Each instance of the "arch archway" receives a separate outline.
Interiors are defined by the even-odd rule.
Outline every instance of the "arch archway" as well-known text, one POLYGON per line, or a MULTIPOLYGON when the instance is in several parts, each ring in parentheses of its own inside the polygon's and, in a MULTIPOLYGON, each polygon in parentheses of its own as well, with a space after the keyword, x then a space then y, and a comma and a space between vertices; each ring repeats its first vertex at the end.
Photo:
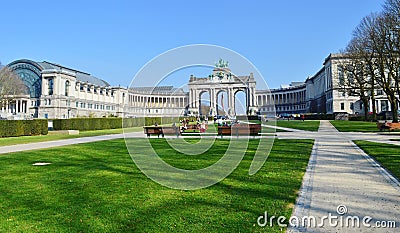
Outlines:
MULTIPOLYGON (((256 83, 252 73, 248 76, 237 76, 233 75, 228 67, 216 67, 208 78, 199 78, 192 76, 189 81, 189 98, 191 105, 188 111, 194 114, 199 113, 200 106, 199 103, 200 94, 208 90, 210 97, 210 115, 216 116, 221 114, 221 110, 224 111, 224 115, 232 116, 235 115, 235 111, 234 107, 235 103, 235 93, 239 91, 243 91, 246 97, 246 101, 242 101, 245 109, 244 114, 248 113, 252 115, 256 114, 257 110, 255 95, 255 87, 256 83), (223 90, 228 94, 222 97, 218 94, 223 90), (221 99, 223 99, 223 104, 221 103, 221 99)), ((243 113, 240 110, 239 113, 243 113)))
POLYGON ((36 63, 28 60, 18 60, 9 64, 8 67, 15 72, 28 88, 29 90, 29 94, 31 98, 40 98, 42 90, 42 84, 41 73, 42 67, 36 63))
POLYGON ((237 90, 234 94, 234 114, 237 115, 246 115, 248 110, 247 107, 248 106, 246 93, 245 90, 237 90))
POLYGON ((229 96, 227 91, 225 90, 221 90, 217 92, 217 115, 223 116, 228 115, 230 115, 229 110, 229 96))
POLYGON ((201 91, 199 95, 199 115, 205 116, 207 115, 211 115, 210 112, 211 107, 210 94, 208 91, 201 91))

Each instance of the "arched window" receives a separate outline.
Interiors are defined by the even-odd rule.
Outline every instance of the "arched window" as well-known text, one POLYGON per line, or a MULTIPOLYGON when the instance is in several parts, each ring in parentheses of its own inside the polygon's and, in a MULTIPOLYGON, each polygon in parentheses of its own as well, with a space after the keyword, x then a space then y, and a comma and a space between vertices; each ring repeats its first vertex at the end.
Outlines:
POLYGON ((48 95, 53 95, 54 82, 53 78, 50 78, 48 81, 48 95))
POLYGON ((65 96, 68 96, 69 94, 70 81, 69 83, 68 79, 65 83, 65 96))

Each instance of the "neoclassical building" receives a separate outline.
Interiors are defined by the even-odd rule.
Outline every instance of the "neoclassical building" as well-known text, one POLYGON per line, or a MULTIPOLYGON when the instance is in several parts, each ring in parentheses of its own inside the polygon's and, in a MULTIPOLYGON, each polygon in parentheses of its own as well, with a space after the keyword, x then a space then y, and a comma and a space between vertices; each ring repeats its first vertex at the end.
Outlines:
POLYGON ((36 62, 29 60, 17 60, 7 66, 16 73, 25 84, 30 93, 17 96, 1 110, 3 113, 20 116, 27 116, 35 118, 68 118, 86 116, 99 116, 118 115, 123 112, 127 90, 120 87, 112 87, 105 81, 95 77, 90 74, 49 62, 36 62))
MULTIPOLYGON (((252 73, 244 76, 235 76, 228 67, 227 62, 220 61, 209 76, 200 78, 193 76, 188 77, 188 91, 170 86, 146 87, 113 87, 106 82, 87 73, 50 62, 37 62, 30 60, 17 60, 7 65, 10 69, 14 71, 26 85, 28 92, 22 92, 2 107, 0 111, 1 117, 21 119, 26 118, 61 118, 118 116, 123 117, 156 116, 209 115, 219 115, 218 94, 225 91, 227 98, 227 111, 223 114, 236 115, 235 99, 238 92, 245 92, 247 114, 257 114, 270 116, 276 114, 327 113, 338 113, 363 114, 363 106, 358 97, 349 96, 340 89, 337 81, 344 75, 339 67, 344 58, 339 54, 330 54, 324 61, 321 69, 314 75, 309 77, 303 82, 293 82, 276 89, 266 90, 258 90, 252 73), (201 112, 201 95, 208 92, 209 98, 209 112, 201 112)), ((390 107, 384 93, 380 90, 376 90, 377 111, 390 111, 390 107)))

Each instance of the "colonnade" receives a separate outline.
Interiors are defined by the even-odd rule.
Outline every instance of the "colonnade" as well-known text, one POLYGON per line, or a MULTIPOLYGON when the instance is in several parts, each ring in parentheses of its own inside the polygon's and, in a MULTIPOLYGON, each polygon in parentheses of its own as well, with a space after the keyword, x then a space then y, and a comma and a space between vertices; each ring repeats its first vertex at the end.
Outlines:
POLYGON ((301 103, 306 101, 306 92, 307 91, 304 90, 300 91, 293 92, 279 93, 257 94, 258 102, 258 106, 263 106, 275 104, 277 105, 280 104, 294 104, 301 103))
POLYGON ((134 107, 147 107, 174 108, 185 108, 187 104, 187 97, 183 96, 167 96, 139 95, 129 94, 128 99, 129 106, 134 107))
POLYGON ((10 113, 28 113, 28 108, 29 108, 28 104, 28 100, 16 99, 18 100, 13 100, 5 103, 1 108, 2 113, 3 112, 10 113))

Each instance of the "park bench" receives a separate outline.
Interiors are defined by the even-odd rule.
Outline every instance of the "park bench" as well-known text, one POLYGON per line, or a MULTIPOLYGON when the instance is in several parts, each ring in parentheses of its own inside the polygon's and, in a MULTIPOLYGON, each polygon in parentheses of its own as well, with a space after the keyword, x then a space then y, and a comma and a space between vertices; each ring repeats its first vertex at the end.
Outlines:
POLYGON ((222 139, 223 135, 230 135, 239 137, 240 136, 247 136, 245 135, 252 136, 258 136, 261 131, 261 124, 235 124, 231 126, 218 126, 218 135, 220 135, 222 139))
POLYGON ((400 123, 391 123, 385 122, 387 123, 377 122, 377 126, 380 131, 386 130, 391 131, 395 130, 396 129, 400 129, 400 123))
POLYGON ((184 130, 186 131, 193 130, 193 132, 198 129, 197 125, 195 124, 190 124, 185 127, 188 127, 184 130))
POLYGON ((165 135, 175 135, 178 137, 181 133, 180 128, 175 126, 144 126, 144 133, 148 136, 146 137, 150 137, 150 135, 156 135, 159 137, 161 134, 163 138, 164 136, 165 135))

